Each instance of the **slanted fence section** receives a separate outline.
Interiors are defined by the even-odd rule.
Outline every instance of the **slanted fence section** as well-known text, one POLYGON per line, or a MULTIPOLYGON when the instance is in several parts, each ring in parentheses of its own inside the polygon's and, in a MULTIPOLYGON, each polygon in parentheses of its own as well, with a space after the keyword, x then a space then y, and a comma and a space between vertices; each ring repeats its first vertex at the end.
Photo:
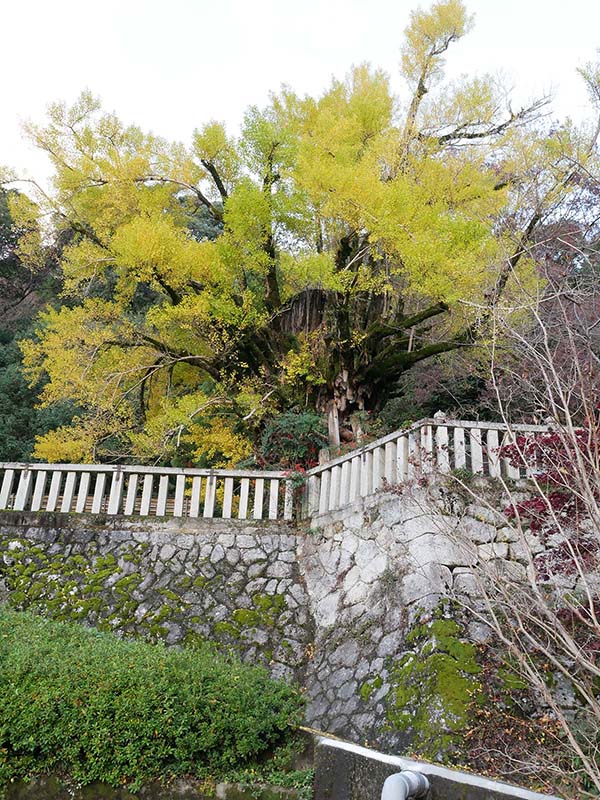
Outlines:
POLYGON ((463 421, 435 418, 421 420, 405 430, 392 433, 365 446, 308 471, 308 480, 303 500, 302 515, 308 517, 341 508, 361 497, 370 495, 389 486, 394 486, 418 477, 425 473, 435 471, 445 473, 462 469, 476 475, 517 479, 526 475, 526 470, 512 465, 507 459, 499 457, 498 448, 514 441, 514 436, 540 433, 548 431, 547 426, 514 424, 507 431, 507 426, 501 423, 463 421))
POLYGON ((256 519, 293 519, 293 488, 288 473, 273 471, 213 470, 126 466, 66 464, 32 464, 0 463, 0 510, 67 512, 118 515, 256 519))

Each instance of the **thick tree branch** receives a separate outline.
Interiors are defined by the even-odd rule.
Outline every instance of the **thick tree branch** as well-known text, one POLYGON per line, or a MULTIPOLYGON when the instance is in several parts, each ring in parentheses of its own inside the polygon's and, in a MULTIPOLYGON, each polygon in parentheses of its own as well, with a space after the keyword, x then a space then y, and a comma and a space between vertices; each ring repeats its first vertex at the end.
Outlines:
POLYGON ((550 98, 544 97, 521 109, 516 113, 511 111, 508 118, 499 124, 485 126, 477 122, 466 122, 445 134, 438 136, 425 133, 418 133, 418 139, 428 141, 435 141, 439 145, 464 140, 473 140, 484 139, 502 134, 510 127, 520 123, 531 121, 534 115, 542 108, 549 103, 550 98))
POLYGON ((176 361, 185 361, 199 367, 207 372, 212 377, 216 379, 220 379, 220 373, 215 363, 200 356, 186 351, 179 351, 175 350, 159 340, 145 333, 139 333, 138 335, 141 340, 151 345, 160 352, 163 353, 176 361))
POLYGON ((222 222, 223 218, 223 213, 221 209, 210 201, 197 186, 184 181, 177 180, 173 178, 159 175, 151 174, 134 180, 138 183, 149 181, 160 183, 170 183, 188 190, 194 194, 200 202, 205 206, 216 221, 222 222))
POLYGON ((494 307, 500 299, 508 281, 523 256, 527 251, 527 246, 531 241, 533 233, 542 218, 542 213, 537 210, 532 216, 524 231, 520 235, 517 244, 512 254, 508 259, 500 271, 493 288, 485 297, 488 307, 480 323, 485 322, 489 319, 494 307))
POLYGON ((166 294, 167 294, 173 305, 178 305, 181 301, 181 297, 172 287, 168 285, 162 277, 154 270, 153 276, 156 281, 161 287, 166 294))
POLYGON ((420 348, 409 352, 407 348, 409 336, 402 339, 398 339, 393 347, 386 348, 383 352, 375 357, 362 373, 361 377, 362 381, 371 382, 376 387, 382 384, 389 385, 403 373, 415 364, 432 356, 459 349, 469 344, 468 340, 457 337, 451 340, 428 344, 420 348))
POLYGON ((378 321, 372 324, 367 331, 367 338, 372 341, 389 337, 393 337, 396 342, 396 335, 401 332, 404 333, 406 329, 414 327, 431 318, 447 312, 450 306, 443 302, 439 302, 411 316, 402 318, 394 325, 378 321))
POLYGON ((212 177, 215 184, 223 201, 227 200, 228 193, 222 180, 216 168, 213 163, 205 159, 201 159, 202 164, 212 177))
POLYGON ((401 322, 401 327, 405 329, 417 325, 430 318, 446 312, 449 310, 449 306, 445 302, 441 301, 411 316, 404 318, 401 322))
POLYGON ((481 331, 489 321, 497 304, 500 300, 510 277, 513 273, 522 257, 526 254, 528 245, 531 241, 534 230, 543 218, 542 211, 535 211, 526 227, 519 236, 517 244, 512 254, 506 261, 501 270, 491 291, 485 294, 486 308, 478 319, 454 337, 452 341, 457 341, 459 345, 475 342, 481 331))
POLYGON ((449 48, 451 43, 455 41, 459 38, 459 34, 457 30, 453 30, 443 38, 437 45, 433 44, 424 59, 419 77, 416 84, 416 88, 410 103, 402 138, 403 146, 403 154, 402 159, 406 159, 409 144, 414 135, 414 133, 418 111, 424 96, 428 91, 427 82, 435 68, 435 59, 442 55, 449 48))

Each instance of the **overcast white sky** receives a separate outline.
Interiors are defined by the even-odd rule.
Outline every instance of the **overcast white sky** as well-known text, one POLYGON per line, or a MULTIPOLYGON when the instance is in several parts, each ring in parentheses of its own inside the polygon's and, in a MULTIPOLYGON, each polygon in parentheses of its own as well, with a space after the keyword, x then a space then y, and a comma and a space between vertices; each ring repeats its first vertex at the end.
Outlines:
MULTIPOLYGON (((22 119, 43 120, 46 106, 54 100, 72 101, 84 87, 101 97, 105 107, 125 120, 169 138, 189 142, 193 129, 210 119, 224 120, 235 133, 247 105, 265 103, 269 92, 286 83, 300 93, 318 93, 329 84, 332 74, 341 78, 352 64, 367 61, 388 71, 398 92, 401 88, 397 67, 402 34, 412 9, 430 4, 411 0, 141 0, 0 0, 0 51, 2 55, 0 162, 37 176, 46 171, 45 163, 24 143, 19 124, 22 119)), ((587 98, 575 68, 594 58, 600 45, 600 0, 465 0, 476 19, 475 29, 451 50, 448 59, 448 75, 502 70, 517 90, 518 101, 554 90, 556 116, 583 117, 587 98)))

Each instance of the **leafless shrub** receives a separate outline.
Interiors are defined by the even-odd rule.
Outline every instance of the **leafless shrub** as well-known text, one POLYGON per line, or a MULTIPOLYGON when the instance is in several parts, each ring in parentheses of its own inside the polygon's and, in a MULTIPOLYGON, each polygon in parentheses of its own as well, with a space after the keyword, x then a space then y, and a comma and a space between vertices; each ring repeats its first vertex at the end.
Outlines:
MULTIPOLYGON (((491 638, 500 645, 506 659, 536 695, 539 715, 547 714, 561 726, 563 744, 569 752, 574 782, 582 793, 597 797, 600 787, 600 284, 576 272, 567 280, 549 277, 537 296, 524 295, 523 309, 496 308, 490 348, 491 377, 502 419, 510 430, 515 408, 525 406, 549 426, 549 433, 526 437, 514 433, 514 443, 502 452, 517 466, 527 469, 527 481, 513 482, 501 477, 506 523, 503 539, 510 542, 510 559, 480 559, 472 571, 478 587, 477 598, 458 598, 473 616, 489 628, 491 638)), ((489 504, 485 488, 460 480, 461 490, 479 504, 489 504)))

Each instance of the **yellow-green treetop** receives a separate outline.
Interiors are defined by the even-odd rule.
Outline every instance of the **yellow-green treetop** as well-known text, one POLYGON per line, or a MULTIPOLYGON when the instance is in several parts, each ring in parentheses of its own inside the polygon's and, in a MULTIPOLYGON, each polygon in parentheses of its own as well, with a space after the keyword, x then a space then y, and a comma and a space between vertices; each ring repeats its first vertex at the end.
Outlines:
POLYGON ((249 108, 240 137, 233 138, 214 120, 193 134, 191 147, 170 143, 123 124, 86 92, 73 107, 53 105, 45 126, 28 126, 29 134, 55 165, 52 189, 38 198, 39 210, 73 233, 61 257, 66 304, 41 315, 37 336, 22 346, 29 377, 48 376, 43 403, 70 398, 81 411, 73 424, 41 437, 35 454, 42 459, 78 461, 129 456, 150 461, 184 447, 191 460, 208 459, 215 464, 234 463, 249 455, 251 438, 265 414, 299 403, 329 413, 331 438, 335 442, 340 417, 382 404, 402 372, 433 355, 474 344, 485 333, 486 311, 510 293, 512 280, 531 281, 531 267, 524 255, 527 238, 546 212, 539 199, 568 190, 563 163, 577 144, 574 134, 561 141, 534 133, 539 102, 517 112, 506 107, 500 86, 486 76, 443 87, 443 60, 449 48, 471 25, 460 0, 444 0, 412 15, 402 53, 402 70, 412 96, 406 105, 394 98, 386 74, 361 65, 318 97, 300 97, 287 88, 272 96, 266 109, 249 108))

